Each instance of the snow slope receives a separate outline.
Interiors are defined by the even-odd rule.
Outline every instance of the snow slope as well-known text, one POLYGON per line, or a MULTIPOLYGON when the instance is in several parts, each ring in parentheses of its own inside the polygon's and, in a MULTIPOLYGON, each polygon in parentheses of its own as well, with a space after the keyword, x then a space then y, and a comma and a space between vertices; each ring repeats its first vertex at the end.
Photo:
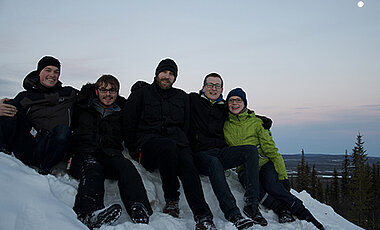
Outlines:
MULTIPOLYGON (((0 230, 67 230, 88 229, 82 223, 78 221, 72 208, 77 188, 78 182, 67 175, 61 166, 54 170, 52 175, 42 176, 33 169, 26 166, 15 158, 0 152, 0 230)), ((158 173, 149 173, 141 166, 134 162, 144 181, 154 212, 150 219, 149 225, 133 224, 130 220, 128 215, 123 211, 122 216, 113 226, 103 226, 102 230, 127 230, 131 229, 142 230, 162 230, 171 229, 180 230, 195 229, 195 224, 190 210, 181 191, 180 209, 181 208, 180 218, 174 218, 161 212, 164 202, 160 179, 158 173)), ((362 229, 349 222, 334 212, 332 208, 313 199, 304 191, 299 193, 292 189, 292 193, 302 200, 306 206, 327 229, 341 230, 356 229, 362 229)), ((206 199, 214 215, 214 222, 219 230, 236 230, 234 226, 225 220, 214 195, 208 178, 202 176, 201 179, 206 199)), ((278 223, 276 214, 269 210, 261 209, 263 215, 269 222, 267 227, 255 225, 251 229, 292 230, 317 229, 310 223, 298 220, 292 223, 282 224, 278 223)), ((237 181, 236 174, 227 171, 228 181, 237 200, 239 208, 243 208, 243 190, 237 181)), ((106 180, 106 194, 105 201, 106 205, 111 203, 120 202, 116 181, 106 180)))

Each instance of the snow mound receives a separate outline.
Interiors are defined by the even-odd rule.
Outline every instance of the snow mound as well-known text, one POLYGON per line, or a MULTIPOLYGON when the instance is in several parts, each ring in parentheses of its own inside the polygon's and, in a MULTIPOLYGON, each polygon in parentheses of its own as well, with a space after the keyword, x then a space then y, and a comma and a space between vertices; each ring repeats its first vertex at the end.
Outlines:
MULTIPOLYGON (((72 209, 77 189, 78 182, 66 173, 63 166, 59 166, 53 171, 53 175, 42 176, 33 169, 26 166, 15 158, 0 152, 0 230, 72 230, 87 229, 87 227, 77 220, 76 215, 72 209)), ((117 222, 110 226, 104 226, 99 229, 106 230, 165 230, 169 229, 182 230, 195 229, 195 224, 192 214, 181 191, 180 204, 180 218, 174 218, 161 212, 164 205, 163 193, 161 187, 161 181, 158 173, 147 172, 144 168, 133 161, 143 179, 154 213, 151 217, 149 225, 139 224, 133 224, 125 211, 117 222)), ((333 230, 363 229, 346 220, 335 212, 331 207, 317 201, 304 191, 299 193, 292 189, 292 193, 303 201, 305 205, 326 228, 333 230)), ((206 199, 214 215, 214 222, 219 230, 235 230, 236 228, 224 218, 207 177, 202 176, 201 179, 206 199)), ((255 225, 250 229, 293 230, 308 230, 317 229, 310 223, 298 220, 292 223, 282 224, 278 223, 277 217, 272 211, 261 208, 262 213, 269 223, 267 227, 255 225)), ((228 171, 226 174, 233 193, 237 200, 239 208, 243 208, 243 190, 236 178, 236 174, 228 171)), ((106 194, 105 201, 106 205, 112 203, 121 203, 116 181, 106 180, 106 194)))

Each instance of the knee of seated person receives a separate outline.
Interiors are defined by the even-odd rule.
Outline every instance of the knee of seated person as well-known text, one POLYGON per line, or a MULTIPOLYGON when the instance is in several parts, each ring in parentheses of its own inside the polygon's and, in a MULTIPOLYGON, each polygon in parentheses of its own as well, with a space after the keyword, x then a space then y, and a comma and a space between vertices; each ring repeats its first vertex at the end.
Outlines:
POLYGON ((61 141, 64 142, 68 141, 71 136, 71 131, 69 127, 69 126, 61 124, 54 127, 51 131, 52 134, 57 141, 61 141))
POLYGON ((257 154, 258 152, 257 147, 253 145, 246 145, 245 147, 247 151, 248 151, 252 153, 257 154))
POLYGON ((82 167, 82 171, 85 172, 90 172, 98 174, 103 174, 103 168, 102 164, 97 161, 96 161, 92 159, 86 159, 83 163, 82 167))
POLYGON ((167 153, 171 152, 176 153, 177 146, 175 142, 169 139, 167 140, 162 141, 161 146, 160 144, 160 148, 161 148, 163 152, 167 152, 167 153))
POLYGON ((212 157, 207 160, 207 164, 209 168, 222 168, 224 172, 224 170, 223 167, 219 159, 215 157, 212 157))
POLYGON ((246 159, 257 158, 258 158, 258 151, 256 147, 257 146, 251 145, 244 145, 246 146, 241 146, 241 151, 245 153, 244 155, 246 159))

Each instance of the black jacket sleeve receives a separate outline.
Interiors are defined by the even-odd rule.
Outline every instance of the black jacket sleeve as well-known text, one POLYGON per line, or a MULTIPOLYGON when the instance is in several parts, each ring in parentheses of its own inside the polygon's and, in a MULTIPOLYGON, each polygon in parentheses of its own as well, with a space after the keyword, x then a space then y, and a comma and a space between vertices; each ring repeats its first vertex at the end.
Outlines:
POLYGON ((131 93, 127 100, 124 108, 123 125, 125 138, 124 142, 132 158, 137 159, 138 154, 137 143, 137 137, 136 133, 138 125, 138 121, 141 115, 142 111, 142 106, 141 100, 143 100, 141 96, 140 97, 141 90, 139 90, 131 93))

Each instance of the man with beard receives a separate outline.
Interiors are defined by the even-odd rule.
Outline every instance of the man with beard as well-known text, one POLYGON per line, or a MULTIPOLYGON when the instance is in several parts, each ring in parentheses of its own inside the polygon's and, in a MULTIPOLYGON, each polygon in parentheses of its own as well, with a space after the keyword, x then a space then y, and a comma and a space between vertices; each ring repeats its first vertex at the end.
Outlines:
POLYGON ((72 158, 70 172, 74 177, 79 179, 78 192, 75 200, 74 209, 77 214, 79 219, 91 229, 100 227, 106 224, 110 224, 117 220, 121 213, 121 206, 118 204, 114 204, 108 207, 104 208, 104 182, 105 178, 118 180, 118 185, 122 201, 127 212, 134 223, 148 223, 152 210, 141 177, 131 161, 125 158, 122 153, 123 149, 122 121, 123 111, 126 99, 118 94, 120 86, 119 82, 113 75, 104 75, 99 78, 95 84, 87 84, 83 86, 80 92, 78 101, 74 108, 72 131, 73 129, 72 158))
POLYGON ((124 123, 126 137, 125 142, 131 156, 144 166, 149 172, 158 169, 161 177, 164 196, 166 203, 163 212, 175 217, 179 216, 179 177, 181 180, 187 201, 193 213, 196 224, 196 229, 215 229, 212 214, 205 200, 199 176, 193 162, 192 153, 186 136, 189 126, 189 104, 188 95, 182 90, 171 87, 177 78, 178 68, 175 62, 170 59, 165 59, 160 62, 156 69, 153 84, 142 86, 137 90, 136 84, 132 88, 132 92, 127 101, 125 110, 124 123))
POLYGON ((72 107, 77 94, 77 90, 69 86, 63 86, 59 79, 61 68, 61 64, 58 59, 50 56, 45 56, 38 62, 37 69, 29 73, 25 78, 23 82, 24 91, 20 92, 13 100, 2 99, 0 103, 0 151, 10 154, 12 153, 25 164, 39 168, 38 172, 45 175, 51 172, 53 166, 59 163, 67 152, 70 141, 71 133, 69 128, 70 124, 72 107))

